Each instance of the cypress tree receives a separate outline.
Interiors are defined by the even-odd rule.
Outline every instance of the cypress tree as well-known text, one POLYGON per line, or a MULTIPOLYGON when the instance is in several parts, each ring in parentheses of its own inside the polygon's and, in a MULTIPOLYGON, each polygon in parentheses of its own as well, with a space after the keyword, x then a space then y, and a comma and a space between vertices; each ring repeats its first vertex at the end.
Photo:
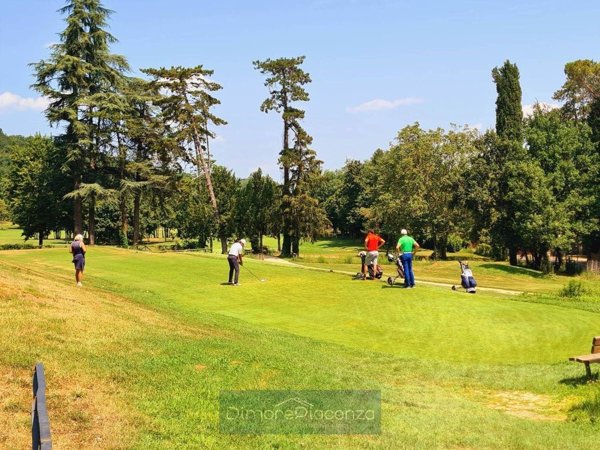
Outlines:
POLYGON ((495 175, 499 178, 499 189, 495 203, 499 216, 497 221, 492 228, 492 234, 495 238, 497 246, 508 248, 510 265, 517 265, 517 250, 519 239, 518 224, 514 222, 514 206, 509 191, 512 179, 519 176, 515 165, 524 157, 523 142, 523 128, 522 95, 519 79, 519 71, 516 65, 507 60, 502 67, 492 69, 492 76, 495 83, 498 96, 496 102, 496 133, 499 139, 496 147, 498 166, 498 171, 495 175))
POLYGON ((496 133, 502 139, 522 143, 523 134, 522 92, 520 85, 518 67, 507 60, 502 67, 492 69, 492 76, 495 83, 498 96, 496 102, 496 133))

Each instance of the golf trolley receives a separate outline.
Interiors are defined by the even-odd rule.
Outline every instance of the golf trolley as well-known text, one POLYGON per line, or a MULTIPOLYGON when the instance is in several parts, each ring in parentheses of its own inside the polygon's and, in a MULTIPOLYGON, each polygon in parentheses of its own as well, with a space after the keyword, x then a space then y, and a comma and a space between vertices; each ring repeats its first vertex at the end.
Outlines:
POLYGON ((380 265, 378 263, 375 267, 373 264, 370 264, 366 267, 368 275, 365 274, 365 270, 367 251, 362 251, 357 254, 361 259, 361 272, 358 272, 353 278, 358 280, 375 279, 381 279, 383 275, 383 271, 380 265))
POLYGON ((397 275, 394 277, 388 277, 387 280, 388 285, 393 286, 398 278, 404 279, 405 277, 404 271, 401 260, 400 256, 395 256, 389 253, 386 255, 389 262, 395 262, 397 270, 397 275))
MULTIPOLYGON (((473 276, 472 271, 467 263, 459 260, 459 264, 461 269, 461 287, 466 290, 467 293, 475 294, 477 285, 476 281, 473 276)), ((457 286, 453 285, 451 290, 457 290, 457 286)))

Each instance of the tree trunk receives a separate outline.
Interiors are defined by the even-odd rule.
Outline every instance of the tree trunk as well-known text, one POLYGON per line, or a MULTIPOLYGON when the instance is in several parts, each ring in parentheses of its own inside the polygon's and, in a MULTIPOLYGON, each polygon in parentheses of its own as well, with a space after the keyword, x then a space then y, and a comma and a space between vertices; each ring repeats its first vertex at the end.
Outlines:
POLYGON ((261 232, 259 235, 259 246, 261 258, 262 258, 264 253, 263 252, 263 235, 261 232))
POLYGON ((96 202, 95 198, 95 194, 90 194, 89 215, 89 245, 95 245, 95 206, 96 202))
POLYGON ((517 253, 517 249, 514 247, 510 247, 509 250, 509 261, 511 266, 517 266, 518 264, 517 253))
MULTIPOLYGON (((289 208, 287 207, 289 202, 290 201, 285 198, 291 194, 290 189, 289 168, 286 162, 283 167, 284 176, 283 185, 283 200, 281 205, 281 209, 283 220, 283 242, 280 254, 283 257, 291 257, 293 252, 292 245, 293 240, 292 235, 292 224, 290 218, 287 216, 289 208)), ((283 147, 282 154, 286 154, 289 148, 289 123, 284 118, 283 147)), ((284 104, 284 113, 287 108, 287 104, 284 104)))
POLYGON ((284 232, 283 239, 283 241, 280 254, 281 257, 291 257, 292 249, 292 236, 291 236, 284 232))
MULTIPOLYGON (((73 201, 73 209, 74 231, 75 235, 83 233, 83 220, 82 203, 82 199, 79 197, 75 197, 73 201)), ((74 186, 74 190, 78 190, 81 184, 80 180, 76 180, 74 186)))
POLYGON ((277 251, 280 252, 281 252, 281 234, 279 233, 277 233, 277 251))
POLYGON ((134 197, 134 210, 133 225, 134 229, 133 234, 133 245, 136 246, 140 244, 140 210, 141 192, 135 192, 134 197))
POLYGON ((125 196, 126 195, 122 195, 120 199, 120 216, 121 221, 120 234, 120 240, 119 244, 124 247, 128 247, 128 217, 127 202, 125 196))
POLYGON ((41 248, 43 245, 44 238, 44 234, 43 231, 39 231, 41 232, 38 232, 38 246, 41 248))
POLYGON ((558 273, 562 265, 563 259, 563 255, 561 250, 560 249, 556 249, 555 252, 555 258, 554 271, 558 273))
POLYGON ((200 138, 195 124, 193 124, 192 127, 193 131, 194 145, 196 153, 196 158, 198 174, 199 178, 202 171, 203 171, 212 206, 213 206, 214 214, 216 221, 218 227, 220 223, 220 214, 219 214, 217 202, 212 183, 210 169, 204 156, 200 138))
POLYGON ((443 239, 438 240, 436 245, 436 249, 435 251, 437 255, 438 258, 442 260, 447 260, 447 241, 445 238, 441 238, 443 239))
POLYGON ((227 252, 227 239, 226 237, 222 237, 220 238, 221 244, 221 254, 226 254, 227 252))

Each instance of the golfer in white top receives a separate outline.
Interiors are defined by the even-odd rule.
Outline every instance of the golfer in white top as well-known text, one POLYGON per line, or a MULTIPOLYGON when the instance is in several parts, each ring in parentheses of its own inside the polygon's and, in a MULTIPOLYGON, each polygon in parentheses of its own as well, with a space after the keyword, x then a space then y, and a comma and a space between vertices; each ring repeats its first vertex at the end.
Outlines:
POLYGON ((239 278, 240 264, 243 264, 243 250, 246 242, 245 239, 240 239, 233 244, 229 250, 228 254, 229 272, 229 284, 233 284, 235 286, 239 286, 239 278), (233 281, 233 275, 235 271, 235 277, 233 281))

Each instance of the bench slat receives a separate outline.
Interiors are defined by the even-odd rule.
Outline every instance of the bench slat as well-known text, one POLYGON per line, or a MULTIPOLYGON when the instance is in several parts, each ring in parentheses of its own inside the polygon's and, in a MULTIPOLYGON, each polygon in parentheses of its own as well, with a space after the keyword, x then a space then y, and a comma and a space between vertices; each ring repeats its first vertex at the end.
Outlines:
POLYGON ((597 336, 593 338, 593 343, 592 345, 596 346, 600 345, 600 336, 597 336))
POLYGON ((589 354, 587 355, 583 355, 570 358, 569 359, 569 360, 579 362, 596 363, 600 363, 600 354, 589 354))

